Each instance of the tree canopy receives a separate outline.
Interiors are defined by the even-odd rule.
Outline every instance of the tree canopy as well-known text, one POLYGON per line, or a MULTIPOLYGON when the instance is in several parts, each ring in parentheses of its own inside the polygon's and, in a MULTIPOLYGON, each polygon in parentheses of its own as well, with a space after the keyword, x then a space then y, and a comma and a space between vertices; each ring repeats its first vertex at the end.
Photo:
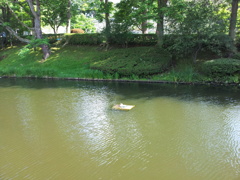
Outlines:
MULTIPOLYGON (((139 32, 145 34, 149 32, 157 34, 157 46, 162 47, 164 43, 164 35, 169 34, 182 35, 182 37, 189 35, 193 35, 195 44, 192 42, 187 44, 194 49, 199 49, 207 39, 202 37, 209 37, 218 34, 226 34, 234 41, 239 32, 240 21, 239 23, 238 8, 239 0, 149 0, 122 0, 118 3, 114 3, 109 0, 0 0, 0 31, 6 31, 25 43, 32 41, 23 36, 24 31, 32 32, 36 39, 42 39, 42 27, 49 26, 53 29, 54 33, 58 33, 58 29, 61 25, 66 27, 66 32, 70 33, 70 28, 80 28, 91 34, 96 31, 93 23, 94 19, 105 23, 105 29, 104 31, 108 42, 112 33, 134 33, 139 32)), ((50 55, 48 51, 47 45, 41 44, 44 52, 44 60, 50 55)), ((174 45, 175 49, 176 51, 177 44, 174 45)))

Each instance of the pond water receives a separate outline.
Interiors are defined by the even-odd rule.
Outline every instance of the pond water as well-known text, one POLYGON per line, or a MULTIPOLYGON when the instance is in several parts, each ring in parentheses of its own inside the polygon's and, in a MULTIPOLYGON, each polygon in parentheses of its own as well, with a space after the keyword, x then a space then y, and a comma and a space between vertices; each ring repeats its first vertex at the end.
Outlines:
POLYGON ((191 86, 185 85, 151 84, 104 82, 92 82, 16 79, 0 79, 0 179, 7 180, 11 179, 16 180, 29 179, 31 180, 58 179, 109 180, 144 180, 148 179, 155 180, 161 179, 166 180, 240 180, 240 88, 235 87, 191 86), (111 110, 112 106, 120 102, 126 104, 133 104, 137 106, 132 110, 127 112, 111 110))

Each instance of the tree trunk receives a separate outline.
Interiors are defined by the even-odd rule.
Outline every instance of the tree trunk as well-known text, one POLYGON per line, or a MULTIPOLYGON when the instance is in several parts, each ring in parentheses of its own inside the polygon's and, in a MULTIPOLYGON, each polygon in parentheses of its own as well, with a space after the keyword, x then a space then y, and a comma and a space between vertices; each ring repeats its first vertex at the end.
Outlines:
POLYGON ((147 26, 147 21, 143 21, 145 22, 142 22, 142 34, 147 34, 148 33, 147 26))
MULTIPOLYGON (((148 24, 147 20, 144 20, 141 25, 142 34, 147 34, 148 33, 147 28, 147 22, 148 24)), ((146 10, 143 14, 144 18, 145 17, 147 12, 146 10)))
MULTIPOLYGON (((143 34, 147 34, 148 33, 147 30, 147 20, 145 18, 147 14, 147 10, 148 9, 144 10, 142 14, 143 20, 141 26, 142 35, 143 34)), ((147 3, 149 5, 147 2, 144 1, 146 0, 142 0, 143 5, 144 3, 147 3)))
MULTIPOLYGON (((105 30, 106 28, 105 33, 107 41, 107 43, 109 43, 110 37, 110 33, 111 29, 110 24, 109 15, 108 0, 105 0, 104 3, 105 17, 105 30)), ((101 0, 99 1, 103 3, 103 0, 101 0)))
POLYGON ((50 55, 50 51, 48 45, 45 44, 41 45, 41 46, 43 54, 43 60, 46 60, 50 55))
POLYGON ((161 49, 163 45, 164 30, 163 18, 162 16, 162 21, 159 20, 159 22, 157 22, 157 28, 156 32, 157 36, 157 47, 158 45, 161 49))
MULTIPOLYGON (((36 11, 34 6, 33 4, 33 0, 26 0, 34 17, 34 27, 35 37, 38 39, 42 39, 41 22, 41 18, 40 20, 41 15, 40 4, 39 0, 36 0, 36 11)), ((43 59, 45 60, 50 56, 50 52, 49 47, 45 44, 40 45, 41 48, 43 53, 43 59)))
POLYGON ((166 7, 167 5, 167 1, 169 0, 157 0, 158 2, 158 16, 157 27, 156 31, 157 37, 157 47, 158 45, 161 49, 163 45, 164 29, 164 13, 162 12, 162 8, 166 7))
POLYGON ((108 4, 108 0, 105 0, 105 11, 106 9, 105 16, 106 30, 106 36, 108 44, 110 40, 110 34, 111 28, 110 30, 111 26, 110 28, 109 12, 108 4))
POLYGON ((238 4, 239 0, 232 0, 231 16, 230 20, 229 35, 233 41, 235 40, 236 32, 237 15, 238 8, 238 4))
POLYGON ((66 29, 66 33, 70 33, 71 31, 71 0, 68 0, 67 15, 67 22, 66 29))

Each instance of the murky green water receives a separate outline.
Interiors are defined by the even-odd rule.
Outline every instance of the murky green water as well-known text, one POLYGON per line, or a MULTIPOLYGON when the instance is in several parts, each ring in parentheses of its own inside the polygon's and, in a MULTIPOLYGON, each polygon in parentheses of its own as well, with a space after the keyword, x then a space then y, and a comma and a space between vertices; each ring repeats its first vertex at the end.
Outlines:
POLYGON ((0 179, 7 180, 37 179, 41 180, 50 179, 64 180, 68 179, 97 180, 202 180, 235 180, 240 179, 240 89, 228 87, 189 86, 183 85, 179 86, 173 85, 144 84, 62 81, 0 79, 0 179), (111 110, 111 106, 120 102, 137 105, 132 111, 124 112, 111 110))

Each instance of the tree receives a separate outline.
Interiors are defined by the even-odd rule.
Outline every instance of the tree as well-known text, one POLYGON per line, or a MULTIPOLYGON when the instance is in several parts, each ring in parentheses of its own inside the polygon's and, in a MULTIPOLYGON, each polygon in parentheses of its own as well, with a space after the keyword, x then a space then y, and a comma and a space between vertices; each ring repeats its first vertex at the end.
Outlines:
MULTIPOLYGON (((43 40, 41 28, 41 9, 40 0, 30 0, 22 1, 14 0, 16 1, 6 0, 2 0, 0 5, 3 6, 7 6, 9 9, 11 13, 20 24, 26 28, 33 30, 34 35, 36 40, 41 48, 43 53, 43 58, 44 60, 48 58, 50 55, 50 51, 48 45, 43 40), (16 6, 20 6, 24 8, 24 10, 27 9, 26 12, 29 13, 30 17, 31 18, 33 23, 33 27, 31 28, 26 25, 22 20, 18 18, 16 13, 11 9, 11 6, 16 6)), ((21 41, 26 43, 30 43, 31 41, 28 39, 23 38, 18 35, 16 31, 12 28, 12 24, 6 21, 6 19, 2 18, 0 18, 0 25, 4 27, 7 31, 21 41)))
MULTIPOLYGON (((31 12, 34 18, 34 30, 36 39, 43 39, 42 35, 41 26, 41 14, 40 1, 38 0, 26 0, 29 6, 31 12), (34 6, 35 4, 35 8, 34 6)), ((50 56, 50 52, 49 48, 47 44, 41 44, 40 46, 42 50, 43 54, 43 59, 45 60, 50 56)))
POLYGON ((66 25, 67 23, 66 28, 66 33, 70 33, 71 27, 71 18, 72 16, 71 11, 72 1, 70 0, 68 0, 67 7, 67 21, 66 25))
POLYGON ((164 29, 164 11, 167 6, 167 4, 168 0, 157 0, 158 7, 157 9, 158 13, 157 22, 157 27, 156 31, 157 37, 157 44, 161 49, 163 45, 164 29))
POLYGON ((1 15, 0 18, 0 25, 3 29, 7 31, 21 41, 27 43, 31 42, 30 41, 29 39, 26 39, 19 36, 16 31, 16 28, 18 28, 22 26, 25 29, 33 30, 25 24, 23 18, 22 19, 22 20, 18 18, 18 16, 16 12, 11 8, 13 8, 17 9, 17 8, 13 6, 16 2, 14 4, 12 3, 8 0, 2 0, 0 4, 1 10, 2 17, 1 15))
POLYGON ((229 31, 229 35, 233 41, 235 40, 236 32, 237 17, 238 7, 239 0, 232 0, 231 7, 231 13, 230 22, 229 31))
POLYGON ((59 26, 66 24, 67 18, 67 13, 65 12, 68 12, 67 5, 67 0, 52 0, 54 1, 46 0, 41 0, 42 6, 42 10, 41 12, 42 16, 42 20, 45 26, 46 25, 50 25, 54 32, 56 34, 58 31, 59 26))
POLYGON ((91 33, 96 32, 96 28, 95 28, 93 20, 95 19, 88 17, 82 13, 80 15, 74 16, 74 18, 72 20, 72 27, 73 29, 78 28, 82 29, 83 30, 87 33, 91 33))
POLYGON ((108 44, 110 40, 110 33, 111 29, 109 15, 110 17, 110 11, 111 13, 113 3, 112 3, 107 0, 100 0, 101 4, 100 5, 101 11, 104 12, 105 28, 105 33, 108 44))
POLYGON ((212 3, 211 0, 195 0, 191 1, 182 3, 182 8, 177 8, 177 9, 173 7, 172 13, 170 7, 170 13, 168 17, 169 27, 168 31, 173 34, 175 34, 172 45, 169 48, 170 51, 177 56, 180 57, 192 54, 193 56, 193 62, 197 62, 196 61, 198 54, 203 48, 207 48, 213 50, 211 51, 219 52, 219 48, 224 44, 221 42, 225 41, 224 45, 227 49, 231 48, 228 40, 224 34, 226 33, 225 22, 223 22, 223 14, 218 13, 220 7, 216 4, 212 3), (216 37, 222 34, 222 39, 216 37))
POLYGON ((155 5, 154 0, 122 0, 121 2, 116 5, 117 10, 114 15, 115 20, 114 23, 118 23, 122 25, 124 26, 122 27, 127 27, 132 29, 136 29, 136 28, 141 31, 142 31, 142 34, 146 34, 149 27, 152 27, 152 24, 148 21, 154 19, 154 11, 155 5))

